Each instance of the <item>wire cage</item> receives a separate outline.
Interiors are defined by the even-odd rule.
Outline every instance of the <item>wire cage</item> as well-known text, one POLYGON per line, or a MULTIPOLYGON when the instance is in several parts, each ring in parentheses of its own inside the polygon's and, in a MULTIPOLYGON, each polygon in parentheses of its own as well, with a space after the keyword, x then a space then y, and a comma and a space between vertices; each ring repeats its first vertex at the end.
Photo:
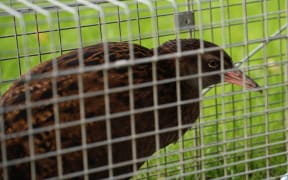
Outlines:
MULTIPOLYGON (((139 0, 135 1, 99 0, 44 0, 31 1, 27 0, 7 0, 0 3, 0 82, 1 158, 0 167, 1 179, 95 179, 100 178, 115 179, 281 179, 288 171, 288 90, 287 86, 288 70, 288 1, 282 0, 223 0, 219 1, 207 0, 200 1, 186 0, 139 0), (181 68, 179 64, 181 57, 188 54, 196 56, 200 63, 202 54, 209 53, 212 48, 205 48, 203 39, 219 45, 213 49, 219 51, 223 48, 232 58, 236 68, 240 69, 260 85, 261 94, 256 90, 239 87, 223 82, 225 70, 221 64, 221 83, 203 89, 196 89, 200 95, 196 98, 200 110, 197 122, 182 123, 189 115, 182 114, 183 106, 188 100, 181 100, 181 68), (156 48, 165 42, 175 39, 178 48, 181 39, 200 39, 200 48, 183 52, 180 47, 173 53, 161 55, 156 48), (173 78, 161 80, 157 79, 157 64, 161 61, 165 62, 170 58, 176 58, 173 78), (176 100, 165 104, 158 103, 163 95, 159 90, 165 88, 164 83, 175 83, 176 100), (107 42, 125 42, 126 55, 113 61, 114 56, 107 42), (92 117, 87 115, 86 99, 100 95, 103 99, 91 104, 88 108, 105 109, 102 113, 92 117), (137 91, 142 88, 150 88, 152 104, 145 107, 134 103, 145 92, 137 91), (148 72, 150 78, 136 83, 138 77, 133 68, 148 63, 151 70, 143 69, 143 73, 148 72), (160 143, 163 133, 170 131, 176 132, 178 141, 164 146, 160 143), (165 130, 158 124, 162 117, 175 117, 176 125, 165 130), (110 73, 117 72, 113 78, 120 78, 124 71, 127 75, 127 82, 114 87, 110 82, 110 73), (100 76, 103 84, 98 86, 92 91, 86 92, 85 88, 96 82, 85 79, 86 76, 100 76), (61 69, 61 63, 57 64, 59 55, 64 62, 76 58, 77 69, 61 69), (153 143, 153 152, 148 156, 138 157, 137 153, 149 146, 153 143), (135 126, 145 127, 148 123, 154 123, 153 131, 138 133, 135 126), (100 53, 96 50, 90 55, 85 47, 101 43, 103 47, 100 53), (59 79, 63 78, 63 83, 68 83, 72 75, 76 83, 63 90, 59 84, 59 79), (103 122, 105 138, 98 140, 102 126, 89 128, 89 124, 103 122), (86 66, 85 61, 94 55, 96 59, 102 57, 103 62, 86 66), (76 110, 72 108, 63 113, 61 107, 77 100, 78 105, 76 110), (128 149, 117 156, 128 157, 123 161, 116 161, 117 146, 128 149), (137 57, 138 45, 146 47, 147 57, 137 57), (29 73, 37 64, 43 64, 41 73, 29 73), (175 114, 163 114, 162 109, 176 108, 175 114), (112 128, 127 131, 118 137, 112 132, 112 128), (97 166, 91 166, 100 158, 106 159, 104 164, 97 166), (139 138, 154 137, 143 144, 137 143, 139 138), (50 95, 40 94, 48 88, 47 82, 51 89, 50 95), (113 128, 113 119, 118 119, 119 123, 113 128), (32 99, 40 92, 38 102, 32 99), (105 172, 103 176, 92 176, 100 172, 105 172), (143 112, 152 112, 147 118, 143 112), (69 95, 75 85, 77 90, 69 95), (127 121, 120 122, 125 115, 127 121), (102 154, 97 152, 102 152, 101 147, 105 148, 102 154), (52 62, 49 67, 46 62, 52 62), (21 97, 18 91, 23 91, 21 97), (73 116, 77 110, 78 114, 73 116)), ((196 75, 198 79, 204 78, 206 74, 201 72, 196 75)), ((203 82, 198 80, 199 87, 203 87, 203 82)), ((123 47, 119 46, 117 50, 124 52, 123 47)), ((223 62, 223 51, 220 58, 223 62)))

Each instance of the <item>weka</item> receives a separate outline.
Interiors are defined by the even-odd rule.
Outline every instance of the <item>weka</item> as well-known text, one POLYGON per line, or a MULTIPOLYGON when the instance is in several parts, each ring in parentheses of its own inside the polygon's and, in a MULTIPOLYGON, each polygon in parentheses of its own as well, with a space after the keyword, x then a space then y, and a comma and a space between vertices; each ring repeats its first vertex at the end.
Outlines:
MULTIPOLYGON (((57 63, 58 71, 70 70, 75 73, 63 73, 54 78, 54 86, 52 75, 25 82, 24 77, 14 83, 6 93, 1 97, 0 104, 3 109, 2 119, 5 132, 1 132, 1 136, 5 133, 6 162, 29 157, 31 152, 28 135, 28 112, 24 105, 26 101, 25 91, 29 91, 31 104, 36 103, 40 105, 31 106, 32 117, 33 139, 36 173, 36 178, 41 179, 55 177, 59 175, 58 169, 62 169, 64 175, 77 172, 81 174, 74 179, 83 179, 83 157, 82 144, 86 144, 89 175, 90 179, 97 179, 109 177, 108 149, 112 153, 111 162, 116 167, 110 167, 114 180, 118 176, 124 179, 129 179, 133 174, 132 155, 133 143, 136 150, 137 169, 141 166, 147 158, 156 151, 156 141, 155 124, 158 123, 160 149, 178 140, 178 133, 177 88, 175 80, 175 61, 179 60, 180 73, 181 77, 193 75, 180 81, 180 100, 187 102, 181 104, 181 122, 183 135, 199 115, 199 85, 198 67, 202 67, 202 89, 221 82, 220 68, 222 62, 225 70, 233 69, 224 73, 224 81, 240 85, 244 84, 248 88, 256 88, 260 86, 248 77, 243 78, 242 72, 234 68, 231 58, 222 50, 220 49, 200 54, 188 55, 176 58, 175 54, 166 59, 157 61, 156 66, 157 80, 163 83, 158 83, 157 90, 158 122, 155 123, 155 106, 153 90, 152 62, 140 63, 132 66, 132 79, 134 88, 129 92, 129 79, 128 67, 120 67, 107 70, 108 81, 104 82, 104 75, 101 69, 78 73, 79 59, 77 49, 54 60, 48 61, 37 66, 29 72, 32 77, 53 71, 53 61, 57 63), (59 129, 60 139, 60 146, 57 151, 55 117, 59 117, 60 125, 59 129), (86 142, 82 142, 81 125, 80 121, 81 117, 85 117, 86 142), (82 77, 84 98, 77 96, 80 91, 78 80, 82 77), (105 102, 104 85, 111 90, 106 96, 105 102), (133 119, 129 112, 130 107, 134 107, 133 119), (107 128, 109 129, 111 139, 107 142, 107 128), (130 100, 129 93, 133 93, 133 101, 130 100), (134 140, 130 137, 134 128, 134 140), (57 152, 60 160, 61 164, 57 163, 57 152), (196 63, 200 58, 201 66, 196 63), (81 113, 81 102, 84 108, 81 113), (53 92, 53 86, 58 88, 53 92), (134 127, 130 127, 133 120, 134 127), (106 127, 108 120, 110 127, 106 127)), ((104 50, 103 43, 83 48, 83 62, 85 67, 93 68, 104 63, 104 50)), ((31 162, 27 159, 20 163, 13 163, 8 166, 8 178, 13 179, 31 179, 31 162)), ((122 42, 110 42, 108 46, 110 63, 118 60, 129 59, 129 44, 122 42)), ((180 41, 182 51, 188 51, 200 49, 200 39, 183 39, 180 41)), ((134 44, 134 53, 135 61, 141 58, 153 56, 153 50, 134 44)), ((177 52, 176 40, 171 40, 157 48, 159 55, 177 52)), ((203 41, 205 48, 218 47, 212 43, 203 41)), ((1 173, 3 173, 3 163, 1 163, 1 173)))

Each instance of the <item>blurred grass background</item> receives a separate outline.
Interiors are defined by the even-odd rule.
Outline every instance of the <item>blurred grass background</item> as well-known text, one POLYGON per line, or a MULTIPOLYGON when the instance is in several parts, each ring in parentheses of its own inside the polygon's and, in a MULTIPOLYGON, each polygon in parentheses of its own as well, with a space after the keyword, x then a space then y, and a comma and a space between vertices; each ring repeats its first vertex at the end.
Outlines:
MULTIPOLYGON (((144 173, 140 173, 136 178, 145 178, 154 179, 158 177, 177 179, 182 175, 187 175, 184 179, 261 179, 279 177, 287 172, 287 112, 286 108, 287 104, 287 79, 285 75, 287 71, 287 23, 285 30, 277 35, 275 39, 267 43, 240 67, 264 88, 263 94, 247 91, 231 85, 220 85, 210 90, 203 98, 201 106, 202 111, 199 120, 188 133, 175 144, 172 144, 158 152, 142 168, 144 173), (155 168, 157 164, 163 166, 159 171, 155 168)), ((103 33, 103 25, 104 21, 94 9, 81 7, 76 8, 80 16, 79 23, 82 27, 78 29, 72 15, 56 8, 49 9, 53 21, 52 25, 47 25, 47 18, 41 14, 31 13, 24 13, 25 31, 18 20, 10 15, 0 15, 0 94, 4 93, 12 82, 35 65, 79 47, 80 43, 84 46, 98 43, 105 39, 109 41, 124 41, 128 39, 127 17, 122 9, 108 3, 102 4, 105 14, 106 29, 103 33)), ((244 2, 237 0, 226 0, 224 1, 203 1, 199 3, 191 2, 190 7, 195 13, 195 29, 191 32, 184 31, 180 34, 182 38, 196 37, 211 41, 224 47, 236 63, 244 58, 268 38, 285 26, 287 22, 287 2, 280 0, 260 1, 252 0, 244 2)), ((132 37, 135 43, 152 48, 155 41, 159 44, 171 39, 175 39, 173 7, 169 1, 160 0, 151 2, 155 9, 157 28, 152 25, 151 13, 145 5, 129 1, 130 17, 132 37), (157 37, 151 38, 155 30, 157 37)), ((178 11, 186 11, 188 8, 186 0, 177 1, 178 11)), ((52 5, 40 0, 37 5, 44 7, 52 5)), ((23 5, 15 3, 12 8, 23 9, 23 5)), ((73 1, 60 1, 67 3, 73 3, 73 1)))

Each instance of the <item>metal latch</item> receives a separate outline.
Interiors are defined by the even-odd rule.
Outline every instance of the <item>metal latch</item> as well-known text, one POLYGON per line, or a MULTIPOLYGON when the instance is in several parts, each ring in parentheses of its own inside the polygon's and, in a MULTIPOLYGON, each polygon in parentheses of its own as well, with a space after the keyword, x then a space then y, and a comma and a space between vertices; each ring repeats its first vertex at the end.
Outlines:
POLYGON ((177 14, 176 15, 177 21, 178 19, 179 26, 179 30, 191 30, 193 29, 195 24, 194 13, 193 11, 187 11, 185 12, 180 12, 177 14))

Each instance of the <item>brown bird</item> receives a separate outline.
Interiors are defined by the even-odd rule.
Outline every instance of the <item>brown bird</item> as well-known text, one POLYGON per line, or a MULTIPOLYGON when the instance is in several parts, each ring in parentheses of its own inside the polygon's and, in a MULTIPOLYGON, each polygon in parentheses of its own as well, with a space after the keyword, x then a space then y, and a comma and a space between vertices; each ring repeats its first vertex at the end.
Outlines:
MULTIPOLYGON (((2 109, 2 129, 6 132, 1 132, 1 175, 5 171, 10 179, 30 179, 33 171, 31 161, 34 161, 36 178, 39 179, 56 177, 61 174, 68 178, 83 179, 85 172, 92 179, 106 178, 108 177, 128 179, 157 149, 156 142, 160 143, 158 149, 177 141, 179 137, 179 126, 182 134, 186 132, 199 115, 199 81, 203 88, 221 82, 221 63, 225 69, 224 81, 239 85, 244 85, 248 88, 256 88, 260 86, 247 76, 243 76, 242 72, 234 67, 230 56, 214 44, 203 40, 205 48, 214 48, 213 51, 197 54, 192 51, 200 48, 200 39, 181 39, 180 43, 182 52, 191 52, 176 59, 177 45, 177 40, 168 41, 157 48, 158 55, 170 55, 158 60, 154 66, 152 61, 139 61, 139 59, 153 56, 153 49, 148 49, 139 45, 133 44, 134 64, 131 68, 132 72, 125 65, 109 69, 106 77, 102 67, 105 57, 104 47, 103 43, 83 48, 83 62, 87 71, 79 73, 79 55, 77 50, 41 64, 31 70, 32 81, 25 82, 24 76, 14 83, 6 93, 1 97, 0 102, 2 109), (176 73, 176 61, 179 61, 180 79, 180 91, 177 92, 176 73), (53 77, 53 63, 57 65, 59 74, 53 77), (157 87, 153 89, 153 71, 157 76, 157 87), (176 104, 178 93, 182 94, 178 99, 182 103, 176 104), (201 82, 198 75, 200 71, 201 66, 201 82), (177 106, 181 106, 181 111, 177 111, 177 106), (30 100, 26 96, 28 91, 30 95, 30 100), (131 80, 129 86, 129 77, 132 73, 131 80), (178 119, 179 112, 182 118, 178 119), (157 106, 157 113, 154 112, 157 106)), ((122 42, 108 42, 109 62, 115 62, 121 60, 129 60, 129 44, 122 42)))

